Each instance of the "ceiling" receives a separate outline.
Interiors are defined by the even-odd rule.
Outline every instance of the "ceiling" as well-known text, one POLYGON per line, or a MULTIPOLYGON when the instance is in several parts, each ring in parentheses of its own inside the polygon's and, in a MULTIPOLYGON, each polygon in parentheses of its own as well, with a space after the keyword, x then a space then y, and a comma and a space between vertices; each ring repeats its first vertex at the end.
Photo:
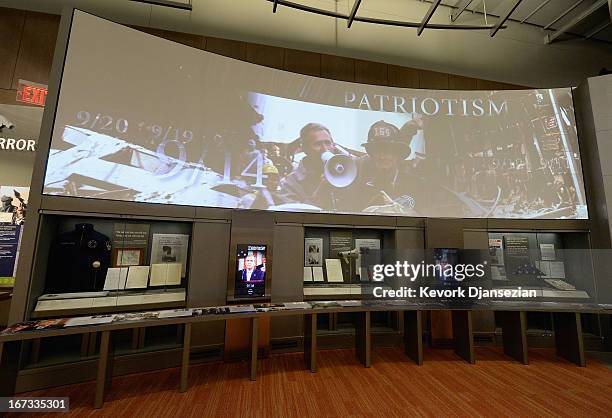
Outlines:
MULTIPOLYGON (((507 28, 500 30, 492 39, 488 30, 469 31, 426 29, 419 37, 415 28, 390 27, 357 22, 349 29, 345 20, 311 14, 279 5, 277 12, 273 14, 271 0, 173 0, 192 4, 192 10, 188 11, 124 0, 0 0, 0 6, 59 14, 64 6, 69 4, 122 23, 211 36, 215 36, 345 56, 532 86, 554 86, 576 84, 585 78, 597 74, 602 67, 612 68, 612 24, 591 35, 595 28, 610 23, 608 7, 604 5, 549 44, 545 43, 545 35, 554 33, 600 0, 582 0, 572 11, 552 25, 549 30, 542 30, 579 0, 522 0, 506 24, 507 28), (543 8, 531 13, 544 3, 543 8)), ((432 0, 362 0, 357 15, 382 19, 420 22, 430 8, 432 0)), ((473 25, 495 24, 515 0, 473 0, 454 24, 473 25)), ((289 0, 294 2, 346 15, 350 14, 355 0, 289 0)), ((429 23, 450 24, 450 15, 462 0, 442 0, 429 23)))
MULTIPOLYGON (((512 14, 510 20, 544 28, 566 12, 568 13, 549 28, 555 31, 588 9, 598 0, 584 0, 580 2, 576 0, 523 0, 512 14), (571 7, 577 4, 575 8, 571 7)), ((612 42, 612 28, 609 9, 605 6, 600 8, 588 17, 569 30, 570 35, 585 37, 594 28, 607 24, 605 28, 593 35, 592 39, 612 42)), ((509 0, 486 0, 486 11, 495 16, 500 16, 508 9, 509 0)), ((484 12, 483 0, 473 0, 467 9, 471 11, 484 12)), ((455 0, 443 0, 443 4, 453 6, 461 2, 455 0)))

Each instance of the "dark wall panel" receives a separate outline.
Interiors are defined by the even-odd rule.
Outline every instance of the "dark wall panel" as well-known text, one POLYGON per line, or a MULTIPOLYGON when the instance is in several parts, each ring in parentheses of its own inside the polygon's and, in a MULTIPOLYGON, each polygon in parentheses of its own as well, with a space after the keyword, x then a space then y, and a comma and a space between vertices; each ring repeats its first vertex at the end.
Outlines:
POLYGON ((284 70, 314 76, 321 77, 321 55, 317 53, 289 49, 285 49, 285 61, 284 70))
POLYGON ((393 65, 388 65, 388 85, 393 87, 414 88, 419 88, 419 71, 415 69, 393 65))
POLYGON ((192 233, 192 243, 189 275, 188 306, 192 307, 211 306, 225 305, 226 298, 229 257, 230 235, 230 224, 221 222, 195 222, 192 233))
POLYGON ((436 72, 432 71, 423 70, 419 70, 419 88, 426 89, 449 89, 449 74, 436 72))
POLYGON ((205 41, 205 49, 210 52, 229 57, 241 60, 246 60, 246 48, 247 44, 244 42, 232 40, 211 37, 207 37, 205 41))
POLYGON ((322 54, 321 57, 321 77, 337 80, 353 82, 355 81, 355 60, 349 58, 337 56, 322 54))
POLYGON ((177 32, 167 31, 159 29, 142 27, 137 27, 138 30, 166 39, 182 44, 193 47, 199 49, 204 49, 205 44, 205 40, 204 36, 177 32))
POLYGON ((0 12, 0 89, 12 89, 13 76, 23 33, 25 18, 25 11, 10 9, 3 9, 0 12))
POLYGON ((12 88, 17 88, 19 78, 43 84, 48 84, 51 67, 60 18, 59 16, 32 12, 26 12, 24 27, 17 60, 13 77, 12 88))
POLYGON ((388 83, 387 64, 360 60, 355 60, 355 82, 367 84, 387 85, 388 83))
POLYGON ((449 88, 453 90, 477 90, 477 80, 474 78, 460 76, 451 74, 449 77, 449 88))
POLYGON ((283 69, 285 56, 285 50, 282 48, 271 46, 249 43, 246 47, 246 60, 252 63, 278 69, 283 69))

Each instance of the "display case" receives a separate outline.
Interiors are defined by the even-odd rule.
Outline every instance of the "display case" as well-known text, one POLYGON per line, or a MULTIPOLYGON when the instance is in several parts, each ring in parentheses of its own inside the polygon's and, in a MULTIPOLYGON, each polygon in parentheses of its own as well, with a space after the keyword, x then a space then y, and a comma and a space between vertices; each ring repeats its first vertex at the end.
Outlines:
POLYGON ((383 249, 395 248, 395 230, 356 228, 306 227, 304 237, 304 300, 322 299, 361 298, 361 284, 371 282, 371 271, 361 267, 361 257, 370 253, 382 253, 383 249))
POLYGON ((489 232, 489 260, 491 271, 491 288, 519 288, 536 291, 538 301, 589 303, 596 300, 596 286, 588 232, 561 232, 548 231, 544 232, 489 232))
POLYGON ((29 310, 33 318, 134 311, 170 307, 180 307, 185 305, 188 276, 192 223, 171 221, 129 219, 112 217, 83 217, 76 215, 45 214, 41 216, 38 249, 35 256, 29 299, 29 310))

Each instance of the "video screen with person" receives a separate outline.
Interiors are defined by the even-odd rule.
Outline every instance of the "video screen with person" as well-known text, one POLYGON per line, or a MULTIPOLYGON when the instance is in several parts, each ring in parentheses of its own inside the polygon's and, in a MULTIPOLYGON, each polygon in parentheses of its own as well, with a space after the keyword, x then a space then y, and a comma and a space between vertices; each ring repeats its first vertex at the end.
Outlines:
POLYGON ((416 90, 343 82, 302 75, 251 64, 177 44, 77 11, 73 19, 44 185, 44 194, 154 203, 261 210, 462 218, 587 219, 588 215, 571 88, 501 91, 416 90))
POLYGON ((266 262, 266 245, 238 244, 236 258, 237 262, 234 295, 235 298, 253 298, 265 296, 266 262))

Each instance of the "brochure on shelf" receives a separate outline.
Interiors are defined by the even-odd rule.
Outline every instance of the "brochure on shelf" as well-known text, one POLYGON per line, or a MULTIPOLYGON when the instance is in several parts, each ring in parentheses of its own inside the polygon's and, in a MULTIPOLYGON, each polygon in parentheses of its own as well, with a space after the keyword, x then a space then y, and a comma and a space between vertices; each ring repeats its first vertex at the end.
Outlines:
POLYGON ((303 281, 306 282, 312 282, 313 280, 313 267, 304 267, 304 272, 303 281))
POLYGON ((326 270, 327 274, 327 281, 330 283, 340 283, 344 282, 342 268, 340 259, 325 259, 326 270))
POLYGON ((158 318, 162 319, 163 318, 187 317, 192 316, 194 310, 192 309, 177 309, 173 310, 164 310, 159 312, 158 318))
POLYGON ((94 315, 96 316, 91 316, 72 318, 67 320, 64 326, 67 327, 81 326, 90 325, 98 325, 102 324, 111 323, 115 319, 115 315, 94 315))
POLYGON ((151 265, 150 274, 150 286, 159 286, 180 285, 181 281, 181 263, 158 263, 151 265))
POLYGON ((343 307, 358 307, 362 305, 362 302, 359 300, 347 300, 343 301, 338 301, 338 304, 343 307))
POLYGON ((114 291, 118 290, 122 290, 125 288, 128 275, 128 267, 115 267, 113 268, 108 268, 104 284, 103 290, 114 291))
POLYGON ((575 286, 571 285, 571 284, 559 279, 545 279, 544 281, 557 289, 562 290, 576 290, 575 286))
POLYGON ((316 282, 324 282, 324 276, 323 267, 312 267, 313 281, 316 282))
POLYGON ((310 303, 304 302, 288 302, 283 304, 284 307, 291 310, 292 309, 310 309, 311 307, 310 303))
POLYGON ((245 313, 256 312, 255 306, 251 305, 235 305, 233 306, 229 306, 229 312, 232 313, 245 313))
POLYGON ((148 281, 149 276, 150 266, 131 266, 128 271, 127 278, 125 285, 125 289, 142 289, 147 287, 148 281))

